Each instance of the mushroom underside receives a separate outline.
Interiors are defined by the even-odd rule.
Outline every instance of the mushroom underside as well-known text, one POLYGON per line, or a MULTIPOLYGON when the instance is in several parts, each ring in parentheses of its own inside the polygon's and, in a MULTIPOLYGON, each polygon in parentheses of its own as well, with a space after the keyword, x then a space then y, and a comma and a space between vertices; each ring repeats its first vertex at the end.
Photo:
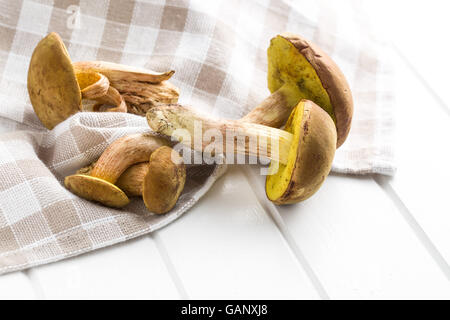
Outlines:
POLYGON ((79 174, 73 175, 65 178, 65 186, 73 193, 87 200, 98 202, 110 207, 121 208, 129 203, 129 199, 123 191, 113 184, 101 179, 87 175, 79 174))
POLYGON ((275 162, 271 162, 271 169, 275 173, 266 177, 266 192, 268 199, 277 204, 290 204, 299 202, 307 199, 313 195, 320 187, 328 175, 330 171, 336 148, 336 132, 333 121, 322 109, 310 101, 302 100, 296 107, 292 113, 284 129, 294 135, 293 142, 289 151, 287 165, 275 162))
POLYGON ((268 88, 272 93, 282 88, 283 93, 287 100, 287 105, 294 106, 302 99, 306 99, 312 101, 322 108, 335 120, 334 110, 327 92, 315 69, 302 53, 289 41, 280 35, 271 40, 270 46, 268 50, 268 88))

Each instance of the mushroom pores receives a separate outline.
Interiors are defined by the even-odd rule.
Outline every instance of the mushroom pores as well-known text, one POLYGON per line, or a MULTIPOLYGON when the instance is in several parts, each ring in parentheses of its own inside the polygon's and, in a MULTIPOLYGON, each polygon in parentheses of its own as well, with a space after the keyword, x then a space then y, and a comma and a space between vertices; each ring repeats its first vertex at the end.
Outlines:
POLYGON ((76 112, 80 111, 82 96, 72 64, 66 48, 60 37, 55 33, 51 33, 38 43, 31 57, 28 74, 27 86, 31 103, 38 117, 47 129, 51 129, 64 120, 76 112))
POLYGON ((113 184, 101 179, 87 175, 81 174, 77 174, 66 177, 64 182, 67 189, 78 196, 87 200, 98 202, 110 207, 121 208, 129 203, 129 199, 123 191, 113 184))
POLYGON ((290 92, 284 96, 289 99, 288 104, 291 105, 295 104, 302 99, 307 99, 312 101, 321 107, 334 119, 334 113, 329 96, 323 86, 321 81, 314 68, 301 52, 289 41, 280 35, 271 40, 268 50, 268 88, 272 93, 284 86, 286 91, 290 92))
POLYGON ((315 193, 320 187, 328 175, 330 171, 336 148, 336 130, 333 122, 327 113, 311 101, 301 100, 294 109, 284 129, 294 135, 293 142, 289 151, 288 160, 287 164, 283 165, 279 163, 271 162, 271 169, 279 169, 273 174, 266 177, 266 193, 269 200, 279 205, 296 203, 307 199, 315 193))
POLYGON ((154 213, 161 214, 168 212, 174 207, 182 191, 183 191, 186 179, 186 169, 181 157, 170 147, 163 146, 159 148, 151 155, 148 167, 148 174, 145 176, 143 184, 143 191, 142 193, 144 202, 147 208, 154 213))

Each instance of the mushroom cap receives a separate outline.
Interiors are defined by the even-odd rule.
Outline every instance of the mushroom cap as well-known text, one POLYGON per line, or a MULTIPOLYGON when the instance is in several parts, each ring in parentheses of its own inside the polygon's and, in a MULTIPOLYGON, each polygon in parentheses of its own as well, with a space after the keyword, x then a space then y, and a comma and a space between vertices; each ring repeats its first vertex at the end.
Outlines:
POLYGON ((272 39, 268 52, 268 87, 271 92, 275 92, 284 85, 289 84, 286 91, 288 94, 287 101, 296 103, 301 99, 311 100, 327 112, 335 122, 337 131, 337 147, 343 144, 348 135, 351 125, 353 110, 353 100, 350 88, 344 75, 334 61, 316 45, 300 36, 288 33, 284 33, 272 39))
POLYGON ((31 59, 29 67, 27 84, 30 100, 36 114, 46 128, 51 129, 64 120, 81 109, 81 101, 82 97, 73 66, 67 50, 58 34, 52 32, 40 41, 34 50, 31 59))
POLYGON ((146 207, 151 211, 158 214, 166 213, 174 207, 184 187, 186 179, 186 171, 185 166, 180 155, 171 148, 164 146, 157 149, 150 157, 148 168, 148 172, 144 179, 142 196, 146 207))
POLYGON ((66 188, 78 196, 91 201, 96 201, 110 207, 120 208, 123 207, 129 203, 129 199, 123 191, 113 184, 101 179, 87 175, 81 174, 74 174, 76 175, 67 176, 64 181, 66 188))
POLYGON ((275 169, 278 164, 278 170, 275 174, 267 176, 266 181, 266 192, 268 199, 277 204, 290 204, 299 202, 305 200, 313 195, 320 187, 328 175, 330 171, 336 148, 336 132, 334 124, 331 118, 325 111, 309 100, 301 100, 294 109, 284 129, 294 135, 293 142, 289 151, 288 160, 287 165, 271 162, 271 169, 275 169))

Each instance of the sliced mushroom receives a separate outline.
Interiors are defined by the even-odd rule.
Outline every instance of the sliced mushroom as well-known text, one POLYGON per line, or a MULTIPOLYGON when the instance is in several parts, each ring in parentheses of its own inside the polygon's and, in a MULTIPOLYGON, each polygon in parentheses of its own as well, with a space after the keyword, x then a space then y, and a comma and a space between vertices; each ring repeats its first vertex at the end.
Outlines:
POLYGON ((147 114, 147 120, 151 128, 156 132, 179 139, 193 149, 198 151, 203 152, 208 145, 219 143, 212 150, 221 150, 224 154, 230 151, 234 154, 241 154, 253 156, 264 156, 273 160, 271 164, 272 168, 278 166, 279 170, 274 174, 268 177, 266 181, 266 188, 269 199, 277 204, 288 204, 302 201, 313 195, 320 187, 329 173, 336 148, 336 131, 334 123, 330 116, 313 102, 306 100, 301 100, 294 108, 284 130, 235 120, 215 120, 204 117, 190 109, 179 105, 173 106, 157 106, 150 109, 147 114), (204 131, 215 129, 224 137, 221 142, 213 141, 203 141, 203 137, 199 137, 203 143, 195 143, 195 123, 199 124, 204 131), (187 130, 191 138, 187 141, 183 141, 182 136, 175 135, 178 129, 187 130), (232 132, 234 137, 231 141, 224 136, 228 132, 232 132), (241 147, 235 143, 235 137, 245 143, 241 147), (252 147, 251 141, 257 141, 256 148, 252 147), (267 145, 262 145, 259 141, 267 141, 267 145), (271 142, 275 141, 278 147, 274 146, 271 142))
POLYGON ((328 113, 336 124, 337 134, 337 147, 341 146, 347 137, 350 129, 353 112, 353 101, 351 91, 343 73, 332 59, 316 45, 298 35, 287 33, 276 36, 272 39, 268 52, 268 87, 272 94, 241 120, 245 122, 252 122, 274 127, 282 127, 291 113, 292 109, 303 98, 314 102, 328 113))
POLYGON ((124 171, 129 167, 134 164, 147 161, 152 153, 158 148, 169 144, 167 140, 147 134, 134 134, 119 139, 113 142, 104 152, 93 167, 89 175, 83 174, 77 174, 69 176, 65 178, 65 186, 73 193, 85 199, 99 202, 105 205, 113 207, 122 207, 128 204, 129 200, 126 194, 119 188, 115 184, 124 171))

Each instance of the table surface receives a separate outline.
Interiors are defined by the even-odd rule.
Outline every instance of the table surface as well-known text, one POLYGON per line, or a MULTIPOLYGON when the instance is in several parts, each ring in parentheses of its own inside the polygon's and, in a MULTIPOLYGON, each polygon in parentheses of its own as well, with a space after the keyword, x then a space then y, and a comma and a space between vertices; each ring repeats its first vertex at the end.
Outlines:
POLYGON ((162 230, 125 243, 59 262, 0 277, 0 298, 92 298, 205 299, 224 298, 311 299, 450 298, 450 206, 448 202, 450 171, 447 166, 450 161, 450 92, 444 71, 450 70, 450 43, 442 38, 442 32, 450 29, 450 21, 446 16, 449 8, 448 1, 408 2, 407 13, 402 7, 402 1, 364 1, 364 6, 372 12, 378 32, 392 39, 397 70, 397 151, 398 173, 394 178, 375 176, 356 177, 332 174, 321 189, 312 199, 295 206, 276 207, 265 199, 262 179, 257 168, 233 167, 219 180, 202 200, 184 216, 162 230))

